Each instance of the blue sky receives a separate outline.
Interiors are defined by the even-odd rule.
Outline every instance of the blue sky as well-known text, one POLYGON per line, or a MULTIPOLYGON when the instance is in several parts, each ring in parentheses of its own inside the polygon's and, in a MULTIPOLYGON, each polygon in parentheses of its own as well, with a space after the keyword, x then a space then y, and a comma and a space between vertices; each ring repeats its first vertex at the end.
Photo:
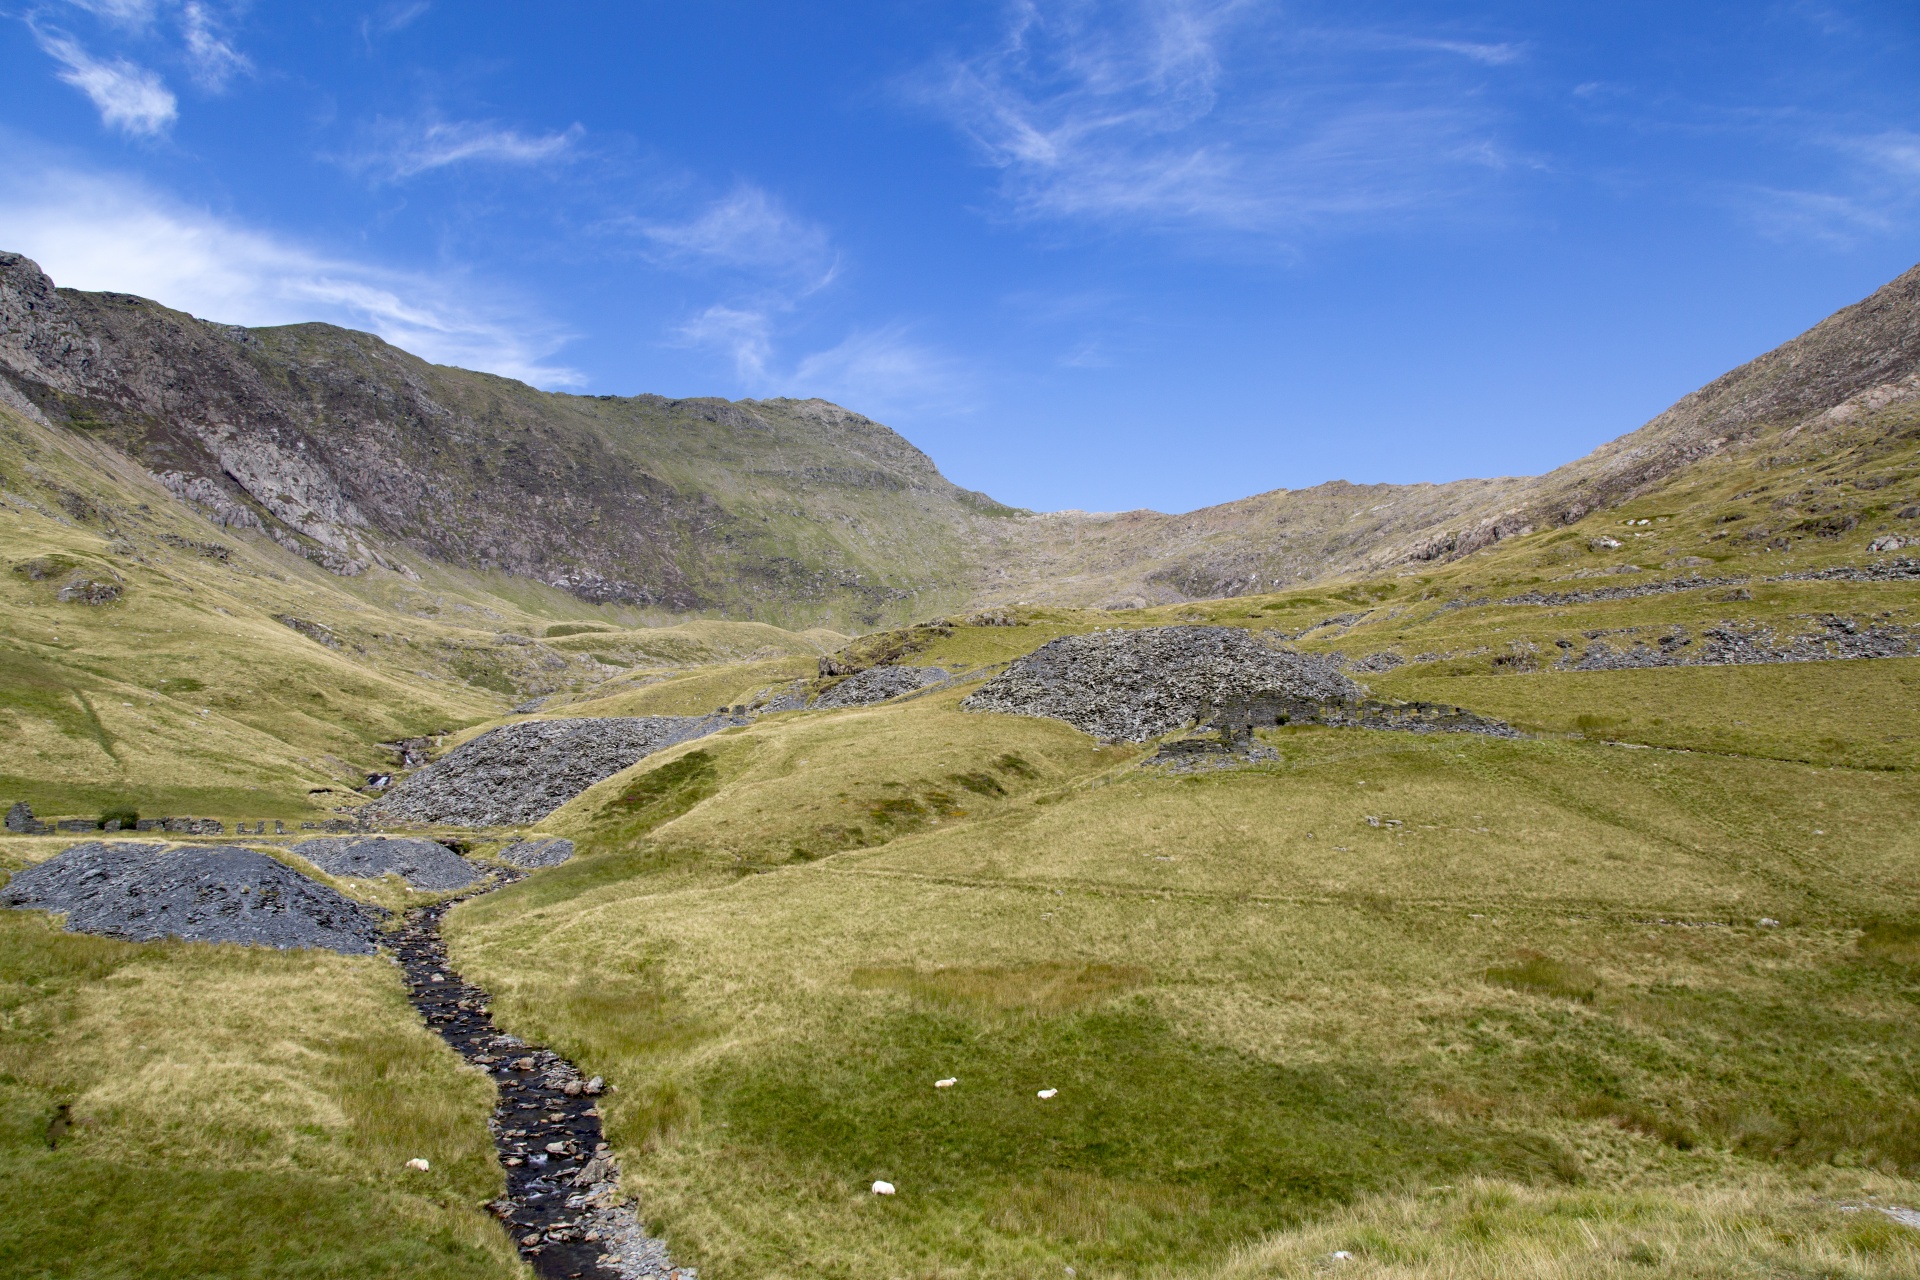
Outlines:
POLYGON ((1180 509, 1333 478, 1400 482, 1546 470, 1638 425, 1682 394, 1865 294, 1920 260, 1920 5, 1889 3, 1477 3, 947 2, 539 4, 412 0, 297 6, 199 0, 0 0, 0 247, 29 253, 63 285, 142 293, 209 318, 257 325, 318 318, 370 329, 426 356, 581 392, 827 396, 896 426, 959 482, 1031 508, 1180 509))

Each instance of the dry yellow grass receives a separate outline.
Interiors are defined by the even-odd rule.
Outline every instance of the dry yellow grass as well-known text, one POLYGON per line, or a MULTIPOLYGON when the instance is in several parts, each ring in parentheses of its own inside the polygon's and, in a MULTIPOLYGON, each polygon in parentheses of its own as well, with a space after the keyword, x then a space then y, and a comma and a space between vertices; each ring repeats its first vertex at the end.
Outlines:
POLYGON ((1914 1065, 1900 936, 1863 950, 1860 925, 1913 898, 1920 796, 1910 775, 1554 741, 1510 742, 1317 729, 1271 734, 1280 764, 1188 779, 1139 770, 1139 749, 1106 749, 1052 721, 966 714, 950 692, 874 709, 787 715, 662 754, 588 792, 549 824, 584 841, 579 861, 454 915, 455 959, 495 988, 502 1017, 623 1085, 606 1114, 650 1214, 714 1275, 800 1276, 822 1258, 851 1275, 1206 1275, 1222 1265, 1282 1274, 1358 1213, 1386 1214, 1398 1184, 1513 1186, 1555 1224, 1590 1202, 1599 1251, 1586 1256, 1521 1213, 1478 1253, 1436 1251, 1407 1275, 1608 1275, 1617 1205, 1632 1204, 1658 1257, 1819 1259, 1874 1247, 1857 1275, 1895 1275, 1904 1254, 1833 1207, 1803 1212, 1798 1170, 1838 1160, 1885 1194, 1915 1198, 1903 1081, 1914 1065), (1770 1252, 1688 1198, 1697 1185, 1803 1224, 1801 1243, 1770 1252), (654 826, 601 825, 625 795, 659 803, 694 788, 654 826), (884 1207, 862 1189, 879 1176, 901 1187, 884 1207), (1277 1226, 1264 1254, 1231 1249, 1277 1226))

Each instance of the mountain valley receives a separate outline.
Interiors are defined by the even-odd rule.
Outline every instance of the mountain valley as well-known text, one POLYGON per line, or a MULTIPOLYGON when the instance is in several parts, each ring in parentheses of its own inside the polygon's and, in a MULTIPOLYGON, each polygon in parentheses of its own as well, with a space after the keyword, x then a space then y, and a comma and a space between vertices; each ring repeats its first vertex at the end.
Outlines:
POLYGON ((371 336, 318 324, 239 330, 129 296, 59 290, 25 257, 0 254, 0 860, 20 909, 0 911, 0 1257, 10 1275, 1288 1278, 1902 1277, 1920 1270, 1920 268, 1692 395, 1635 432, 1542 477, 1278 490, 1192 513, 1028 513, 959 487, 891 429, 826 401, 569 396, 422 361, 371 336), (234 922, 314 903, 352 916, 356 948, 249 946, 234 922), (139 877, 178 865, 199 879, 167 909, 202 933, 155 926, 139 877))

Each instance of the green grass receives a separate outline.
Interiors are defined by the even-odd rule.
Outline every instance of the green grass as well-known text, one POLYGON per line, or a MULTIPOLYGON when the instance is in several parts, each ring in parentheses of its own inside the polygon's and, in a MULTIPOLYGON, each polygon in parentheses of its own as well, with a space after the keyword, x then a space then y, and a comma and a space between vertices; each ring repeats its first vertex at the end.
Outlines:
POLYGON ((396 970, 385 960, 181 943, 132 944, 56 932, 39 913, 0 912, 0 1167, 8 1210, 0 1219, 0 1270, 19 1276, 512 1276, 521 1274, 511 1250, 479 1205, 502 1186, 484 1126, 493 1090, 409 1016, 396 970), (415 1155, 430 1160, 429 1174, 404 1168, 415 1155))
POLYGON ((1371 682, 1377 691, 1399 696, 1458 703, 1539 731, 1860 768, 1920 768, 1920 737, 1911 710, 1920 700, 1920 658, 1728 667, 1683 667, 1635 671, 1579 672, 1437 678, 1401 671, 1371 682))
MULTIPOLYGON (((1058 723, 959 712, 957 691, 882 708, 778 717, 670 762, 647 762, 587 793, 548 825, 585 834, 625 813, 678 814, 600 843, 591 857, 454 913, 457 962, 494 988, 501 1017, 623 1085, 604 1110, 644 1202, 677 1246, 716 1275, 799 1275, 828 1258, 837 1274, 1199 1274, 1250 1266, 1247 1241, 1304 1239, 1360 1207, 1474 1179, 1528 1205, 1564 1186, 1588 1189, 1601 1215, 1630 1184, 1649 1206, 1637 1240, 1678 1258, 1702 1230, 1695 1185, 1789 1217, 1821 1178, 1911 1196, 1920 1167, 1920 1028, 1909 956, 1920 792, 1911 772, 1814 769, 1787 761, 1554 740, 1510 741, 1307 728, 1269 733, 1277 764, 1183 780, 1137 772, 1138 749, 1104 749, 1058 723), (861 830, 835 850, 818 842, 826 827, 861 830), (863 1190, 876 1177, 901 1189, 883 1204, 863 1190)), ((1860 1223, 1829 1209, 1778 1257, 1846 1252, 1860 1223)), ((1529 1247, 1520 1228, 1490 1238, 1473 1274, 1507 1274, 1529 1247)), ((1898 1274, 1900 1236, 1861 1256, 1859 1275, 1898 1274)), ((1872 663, 1832 667, 1879 679, 1872 663)))

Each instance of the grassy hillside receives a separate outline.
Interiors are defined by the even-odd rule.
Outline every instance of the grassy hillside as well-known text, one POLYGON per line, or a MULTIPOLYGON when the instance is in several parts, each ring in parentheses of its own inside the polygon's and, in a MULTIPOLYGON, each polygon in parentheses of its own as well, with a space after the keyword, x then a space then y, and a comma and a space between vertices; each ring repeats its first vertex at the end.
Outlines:
POLYGON ((639 630, 559 592, 516 600, 489 590, 498 583, 450 570, 413 578, 386 569, 341 579, 254 531, 215 526, 114 450, 40 424, 0 404, 0 801, 28 800, 41 815, 96 814, 123 805, 148 816, 187 815, 237 820, 318 820, 360 800, 353 790, 396 758, 379 744, 458 730, 531 698, 584 692, 643 663, 658 674, 735 655, 814 654, 841 638, 830 633, 793 634, 764 624, 706 621, 639 630))
MULTIPOLYGON (((651 1214, 712 1275, 1060 1274, 1301 1274, 1337 1247, 1361 1255, 1356 1273, 1506 1275, 1563 1254, 1568 1274, 1599 1274, 1631 1252, 1652 1275, 1746 1274, 1754 1266, 1892 1276, 1920 1258, 1908 1229, 1837 1205, 1916 1196, 1914 915, 1920 802, 1910 765, 1864 770, 1550 738, 1518 742, 1317 729, 1270 733, 1280 762, 1205 777, 1166 777, 1053 722, 961 713, 955 691, 870 710, 791 714, 685 748, 602 784, 543 826, 581 841, 580 860, 456 913, 455 960, 493 990, 508 1024, 558 1045, 624 1086, 606 1112, 651 1214), (865 1193, 875 1177, 901 1188, 888 1202, 865 1193)), ((1870 694, 1884 665, 1827 663, 1830 683, 1870 694)), ((1811 754, 1828 725, 1779 730, 1811 754)))
MULTIPOLYGON (((133 944, 57 932, 38 914, 0 911, 0 1169, 7 1212, 0 1216, 0 1271, 19 1277, 514 1277, 523 1274, 510 1246, 480 1206, 504 1184, 485 1127, 492 1091, 485 1080, 461 1070, 439 1040, 414 1020, 396 968, 383 959, 184 943, 133 944), (426 1174, 405 1167, 416 1156, 430 1161, 426 1174)), ((0 841, 0 869, 54 851, 52 841, 0 841)))

